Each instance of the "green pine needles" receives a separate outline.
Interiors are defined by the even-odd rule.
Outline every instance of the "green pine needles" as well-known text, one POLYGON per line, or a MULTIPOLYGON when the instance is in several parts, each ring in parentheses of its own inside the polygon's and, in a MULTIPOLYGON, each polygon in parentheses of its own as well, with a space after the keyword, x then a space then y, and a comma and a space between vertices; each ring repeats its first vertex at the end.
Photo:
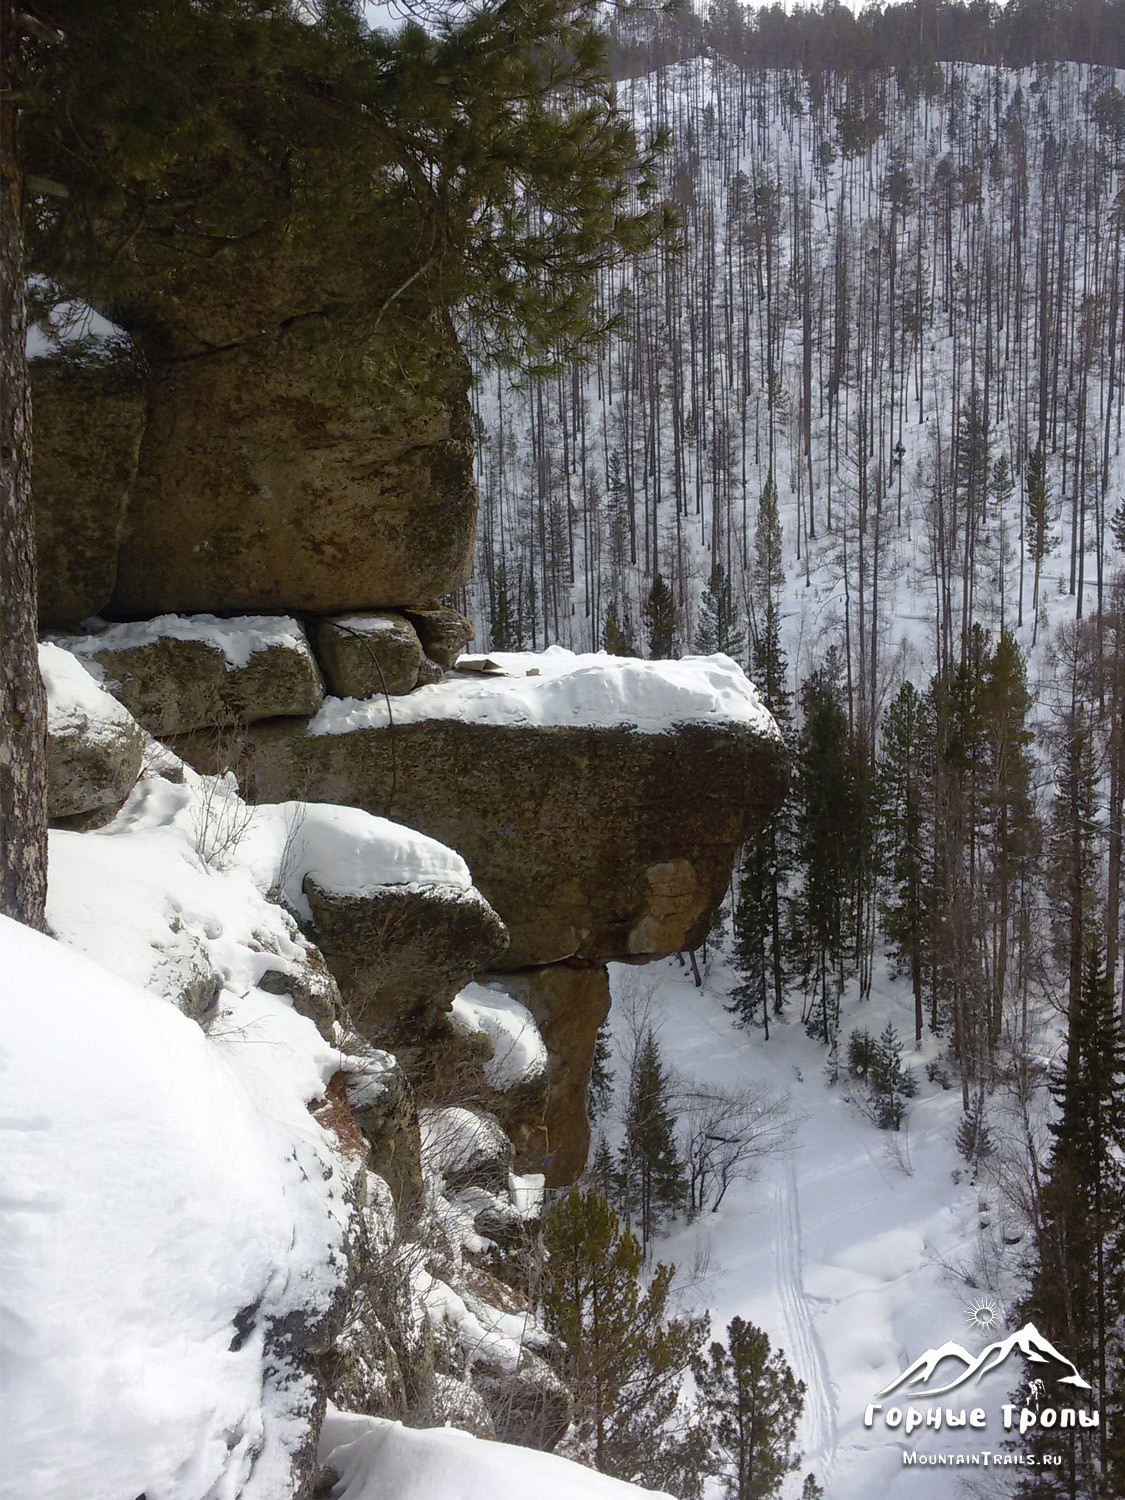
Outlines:
POLYGON ((595 310, 596 279, 602 268, 652 245, 671 226, 670 212, 656 196, 655 168, 662 140, 640 141, 616 106, 594 0, 481 0, 423 28, 412 21, 393 34, 369 29, 359 2, 330 0, 314 8, 286 0, 133 0, 61 0, 50 13, 61 40, 40 53, 21 110, 26 165, 31 183, 30 268, 141 334, 160 328, 180 346, 189 335, 201 355, 215 347, 214 322, 196 301, 246 308, 246 337, 260 330, 263 306, 304 337, 324 332, 362 355, 374 332, 395 328, 403 345, 426 339, 453 311, 469 321, 481 356, 541 369, 573 356, 604 331, 595 310))

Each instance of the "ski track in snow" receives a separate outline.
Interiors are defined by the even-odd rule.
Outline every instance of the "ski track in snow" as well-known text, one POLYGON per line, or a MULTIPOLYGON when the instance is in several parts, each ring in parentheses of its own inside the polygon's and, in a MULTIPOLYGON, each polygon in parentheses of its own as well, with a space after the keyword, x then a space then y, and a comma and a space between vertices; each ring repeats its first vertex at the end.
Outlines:
POLYGON ((800 1426, 800 1446, 807 1460, 817 1458, 822 1471, 831 1469, 835 1455, 837 1438, 834 1396, 828 1380, 825 1355, 814 1324, 803 1285, 801 1232, 798 1182, 791 1159, 775 1179, 777 1275, 779 1293, 789 1339, 786 1352, 806 1386, 805 1405, 800 1426))

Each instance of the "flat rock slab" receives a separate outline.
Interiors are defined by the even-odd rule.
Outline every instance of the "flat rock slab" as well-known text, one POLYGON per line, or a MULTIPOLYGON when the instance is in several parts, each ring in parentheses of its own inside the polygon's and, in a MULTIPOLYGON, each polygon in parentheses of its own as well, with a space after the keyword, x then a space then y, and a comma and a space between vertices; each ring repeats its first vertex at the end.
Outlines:
POLYGON ((166 615, 144 622, 114 626, 99 634, 66 640, 67 649, 94 666, 109 691, 154 736, 161 738, 210 727, 226 727, 279 716, 299 716, 315 713, 323 698, 322 679, 301 626, 291 618, 270 616, 220 618, 210 615, 166 615))
MULTIPOLYGON (((240 736, 238 774, 245 792, 255 801, 305 800, 348 803, 407 824, 458 850, 468 862, 475 884, 502 918, 511 939, 501 967, 521 968, 564 960, 651 959, 701 944, 724 894, 738 848, 764 826, 782 800, 788 771, 781 739, 752 726, 687 724, 654 734, 626 728, 478 724, 435 718, 340 733, 314 734, 301 725, 274 723, 251 726, 240 736)), ((215 770, 214 747, 199 738, 177 742, 177 750, 203 770, 215 770)), ((423 689, 403 702, 445 689, 423 689)))

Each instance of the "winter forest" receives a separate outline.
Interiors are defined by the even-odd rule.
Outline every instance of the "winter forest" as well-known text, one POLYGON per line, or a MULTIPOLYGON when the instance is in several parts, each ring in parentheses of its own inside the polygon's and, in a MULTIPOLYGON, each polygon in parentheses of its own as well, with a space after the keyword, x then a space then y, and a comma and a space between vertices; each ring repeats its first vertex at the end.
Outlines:
POLYGON ((866 994, 876 945, 892 945, 915 993, 917 1031, 947 1029, 967 1104, 1024 1053, 1041 1005, 1079 994, 1089 961, 1116 980, 1119 967, 1125 641, 1121 635, 1125 468, 1121 457, 1125 112, 1112 70, 1062 65, 1019 71, 947 64, 923 81, 741 70, 719 58, 698 58, 622 87, 643 128, 672 131, 666 185, 681 214, 681 243, 606 282, 601 306, 614 331, 592 367, 521 381, 493 373, 476 388, 482 523, 470 606, 495 650, 569 647, 658 657, 724 651, 744 663, 791 738, 798 774, 767 851, 755 851, 732 890, 742 1015, 763 1028, 793 1004, 829 1046, 837 1040, 837 998, 850 979, 866 994))
MULTIPOLYGON (((464 602, 494 650, 567 647, 659 657, 724 651, 745 666, 787 735, 795 768, 786 807, 739 867, 706 956, 730 967, 728 1010, 767 1045, 780 1024, 801 1025, 822 1044, 831 1076, 882 1077, 879 1123, 897 1131, 903 1116, 900 1052, 931 1037, 961 1098, 958 1146, 969 1171, 997 1175, 1039 1235, 1034 1305, 1098 1359, 1125 1307, 1108 1270, 1083 1288, 1083 1310, 1052 1308, 1088 1200, 1050 1167, 1071 1149, 1080 1182, 1114 1179, 1113 1245, 1119 1244, 1125 1095, 1120 1069, 1122 816, 1125 787, 1125 467, 1121 444, 1125 367, 1125 108, 1120 70, 1061 62, 1012 68, 968 62, 850 71, 745 66, 720 16, 707 44, 650 72, 643 58, 677 49, 627 16, 617 20, 622 103, 642 131, 668 134, 661 184, 678 209, 678 239, 603 277, 598 297, 609 338, 590 363, 528 378, 485 373, 474 391, 482 513, 475 575, 464 602), (912 1005, 879 1044, 861 1023, 876 971, 887 962, 912 1005), (1063 1036, 1074 1067, 1061 1084, 1044 1060, 1063 1036), (1044 1134, 1048 1093, 1063 1114, 1044 1134)), ((616 1201, 634 1210, 629 1169, 616 1201)), ((615 1197, 609 1147, 600 1178, 615 1197)))

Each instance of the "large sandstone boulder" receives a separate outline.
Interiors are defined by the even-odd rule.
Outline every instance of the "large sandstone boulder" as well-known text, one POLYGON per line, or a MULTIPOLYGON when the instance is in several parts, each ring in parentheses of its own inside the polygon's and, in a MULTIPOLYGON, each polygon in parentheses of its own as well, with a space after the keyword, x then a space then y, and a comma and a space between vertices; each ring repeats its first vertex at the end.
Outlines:
POLYGON ((390 611, 369 611, 323 619, 314 623, 313 632, 317 656, 330 692, 338 697, 370 698, 382 692, 399 695, 411 692, 417 684, 419 673, 425 660, 422 644, 414 627, 403 615, 390 611))
POLYGON ((83 660, 94 663, 107 688, 154 737, 163 738, 201 728, 229 726, 279 716, 297 716, 315 713, 323 698, 322 680, 301 626, 286 617, 238 617, 224 621, 211 615, 184 616, 166 615, 142 623, 114 626, 99 634, 66 640, 67 648, 83 660))
MULTIPOLYGON (((540 656, 537 677, 450 679, 400 700, 390 726, 384 704, 330 704, 309 726, 273 722, 251 727, 241 741, 240 782, 253 800, 272 801, 294 796, 356 805, 420 829, 464 854, 476 884, 504 921, 511 939, 502 967, 519 968, 567 960, 596 963, 611 959, 644 961, 701 944, 727 886, 737 849, 765 825, 784 795, 788 764, 781 737, 738 668, 723 657, 718 667, 574 657, 564 652, 540 656)), ((204 767, 213 749, 204 743, 180 742, 181 753, 204 767)))
POLYGON ((145 417, 145 389, 137 370, 123 364, 81 364, 72 360, 42 358, 29 362, 34 418, 33 490, 38 567, 40 620, 46 625, 75 624, 105 609, 115 586, 118 545, 138 458, 145 417))
POLYGON ((443 885, 386 885, 356 893, 331 889, 309 874, 303 888, 313 914, 309 931, 338 981, 353 1026, 371 1041, 396 1049, 424 1044, 459 990, 476 970, 500 960, 507 943, 505 928, 494 910, 475 889, 443 885))
POLYGON ((330 356, 292 314, 301 306, 333 300, 323 268, 289 267, 277 255, 252 270, 272 292, 252 311, 242 305, 250 289, 246 267, 211 296, 203 285, 191 287, 192 330, 167 322, 144 338, 152 364, 147 421, 123 533, 111 610, 118 617, 221 609, 331 612, 410 603, 424 605, 460 586, 470 574, 478 500, 473 473, 468 369, 451 329, 434 316, 416 358, 391 359, 387 348, 371 348, 347 379, 337 379, 330 356))
POLYGON ((126 710, 99 685, 74 656, 54 644, 42 643, 38 653, 48 700, 47 765, 48 787, 48 817, 53 821, 82 817, 93 822, 106 821, 122 803, 138 779, 144 754, 144 733, 126 710))

